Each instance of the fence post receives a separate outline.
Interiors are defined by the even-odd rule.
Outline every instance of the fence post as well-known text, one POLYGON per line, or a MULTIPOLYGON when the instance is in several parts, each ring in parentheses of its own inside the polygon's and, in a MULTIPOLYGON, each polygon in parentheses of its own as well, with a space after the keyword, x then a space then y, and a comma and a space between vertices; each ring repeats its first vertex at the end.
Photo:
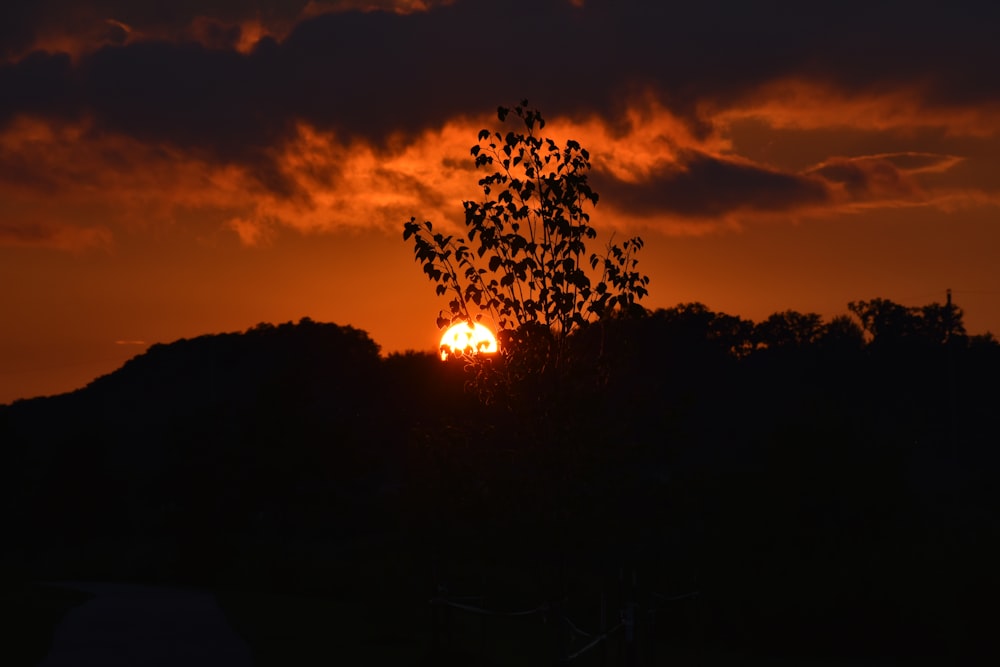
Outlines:
POLYGON ((602 586, 600 604, 600 618, 599 635, 605 638, 601 641, 601 654, 600 661, 601 667, 606 667, 608 656, 608 644, 609 640, 607 636, 608 627, 607 624, 607 603, 606 592, 607 580, 606 575, 602 586))
POLYGON ((633 567, 631 584, 628 588, 627 600, 624 610, 623 627, 625 638, 625 665, 628 667, 634 667, 638 664, 637 655, 637 650, 635 638, 636 606, 635 598, 636 578, 636 572, 633 567))

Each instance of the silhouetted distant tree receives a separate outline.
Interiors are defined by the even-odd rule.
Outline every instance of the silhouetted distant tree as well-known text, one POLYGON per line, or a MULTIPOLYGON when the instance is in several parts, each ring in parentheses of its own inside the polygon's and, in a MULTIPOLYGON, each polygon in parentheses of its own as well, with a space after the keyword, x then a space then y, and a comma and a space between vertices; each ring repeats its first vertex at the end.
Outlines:
POLYGON ((821 316, 814 313, 801 313, 789 310, 772 314, 765 320, 755 325, 754 334, 757 344, 766 348, 800 348, 814 344, 824 335, 825 329, 821 316))
POLYGON ((931 342, 939 344, 945 344, 965 340, 966 332, 963 322, 964 312, 949 300, 946 304, 932 303, 919 308, 922 335, 931 342))
POLYGON ((862 349, 865 343, 864 332, 860 326, 848 316, 842 315, 833 318, 824 328, 820 341, 823 346, 829 349, 845 351, 857 351, 862 349))
POLYGON ((670 340, 669 345, 678 345, 690 351, 709 348, 739 358, 749 353, 754 347, 754 325, 752 321, 723 313, 713 311, 701 303, 680 304, 672 308, 657 310, 653 315, 654 319, 662 321, 665 333, 670 340))
POLYGON ((969 337, 969 343, 970 349, 981 351, 989 351, 991 354, 1000 349, 1000 341, 990 332, 976 335, 969 337))
POLYGON ((921 307, 906 307, 886 299, 876 298, 869 301, 853 301, 848 304, 849 310, 858 318, 872 345, 878 348, 906 345, 938 345, 965 338, 962 310, 949 301, 945 304, 934 303, 921 307))
POLYGON ((853 301, 848 304, 849 310, 859 319, 861 326, 872 342, 894 342, 915 335, 919 327, 915 317, 909 308, 886 299, 876 298, 869 301, 853 301))

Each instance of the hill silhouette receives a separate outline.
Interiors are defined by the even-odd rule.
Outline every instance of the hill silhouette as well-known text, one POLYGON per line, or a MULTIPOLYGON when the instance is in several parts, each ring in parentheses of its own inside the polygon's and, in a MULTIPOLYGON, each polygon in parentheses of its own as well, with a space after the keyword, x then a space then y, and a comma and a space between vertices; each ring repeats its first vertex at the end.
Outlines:
MULTIPOLYGON (((335 562, 350 562, 350 545, 390 534, 394 547, 379 556, 416 576, 548 599, 605 585, 609 573, 633 569, 652 590, 699 590, 697 609, 675 616, 665 638, 675 645, 706 644, 752 653, 796 655, 949 654, 981 650, 986 621, 974 612, 980 592, 997 586, 997 572, 978 545, 997 537, 992 473, 997 469, 995 406, 1000 404, 1000 347, 991 336, 967 336, 957 315, 941 330, 932 310, 893 311, 891 301, 857 304, 858 320, 785 312, 758 324, 690 303, 581 332, 579 374, 557 391, 484 404, 468 391, 461 363, 441 363, 431 352, 380 356, 378 347, 363 330, 307 320, 160 344, 75 393, 0 406, 5 569, 26 577, 132 579, 225 586, 336 590, 335 562)), ((419 595, 401 585, 397 595, 419 595)))

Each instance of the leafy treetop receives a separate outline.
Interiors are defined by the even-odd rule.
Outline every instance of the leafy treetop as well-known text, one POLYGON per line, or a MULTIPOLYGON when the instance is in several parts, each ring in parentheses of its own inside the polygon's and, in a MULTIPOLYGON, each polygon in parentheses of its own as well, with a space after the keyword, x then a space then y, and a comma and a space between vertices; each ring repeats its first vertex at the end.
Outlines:
POLYGON ((511 115, 519 121, 519 131, 479 131, 478 143, 470 148, 476 167, 489 172, 478 181, 484 193, 483 201, 463 201, 466 231, 463 237, 436 232, 431 222, 418 223, 414 217, 404 224, 404 240, 413 239, 415 259, 423 264, 423 270, 435 284, 438 295, 450 295, 449 310, 437 319, 442 328, 458 321, 477 322, 486 314, 494 321, 503 346, 504 332, 540 330, 559 342, 584 325, 615 313, 639 308, 637 302, 647 294, 648 277, 637 272, 635 255, 644 245, 640 237, 633 237, 619 245, 608 242, 605 255, 587 254, 586 242, 598 236, 586 208, 597 203, 598 195, 589 186, 590 153, 572 139, 562 147, 538 134, 546 125, 541 113, 524 102, 512 108, 498 107, 497 117, 503 124, 511 115))

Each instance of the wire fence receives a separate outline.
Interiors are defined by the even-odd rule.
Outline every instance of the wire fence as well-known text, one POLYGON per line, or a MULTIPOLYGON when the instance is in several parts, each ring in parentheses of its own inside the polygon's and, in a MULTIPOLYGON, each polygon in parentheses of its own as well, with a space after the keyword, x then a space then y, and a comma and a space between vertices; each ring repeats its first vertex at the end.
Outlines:
MULTIPOLYGON (((451 609, 485 618, 525 618, 536 616, 551 627, 555 634, 560 634, 560 627, 569 638, 555 642, 563 646, 555 662, 559 664, 569 664, 603 645, 614 635, 623 631, 621 651, 623 655, 622 664, 637 664, 628 656, 636 654, 636 626, 640 612, 636 603, 630 599, 619 605, 616 622, 612 627, 607 627, 606 601, 607 597, 603 592, 597 595, 598 599, 590 599, 591 607, 600 607, 600 629, 593 632, 585 630, 567 612, 567 601, 544 602, 533 606, 520 609, 498 609, 485 606, 483 596, 448 596, 443 588, 439 588, 438 594, 429 600, 430 605, 441 608, 451 609), (582 645, 573 645, 583 641, 582 645)), ((645 592, 648 599, 658 603, 647 605, 643 612, 649 629, 655 628, 655 616, 662 605, 695 598, 701 594, 697 591, 668 595, 649 590, 645 592)), ((452 627, 436 629, 439 634, 452 635, 452 627)))

